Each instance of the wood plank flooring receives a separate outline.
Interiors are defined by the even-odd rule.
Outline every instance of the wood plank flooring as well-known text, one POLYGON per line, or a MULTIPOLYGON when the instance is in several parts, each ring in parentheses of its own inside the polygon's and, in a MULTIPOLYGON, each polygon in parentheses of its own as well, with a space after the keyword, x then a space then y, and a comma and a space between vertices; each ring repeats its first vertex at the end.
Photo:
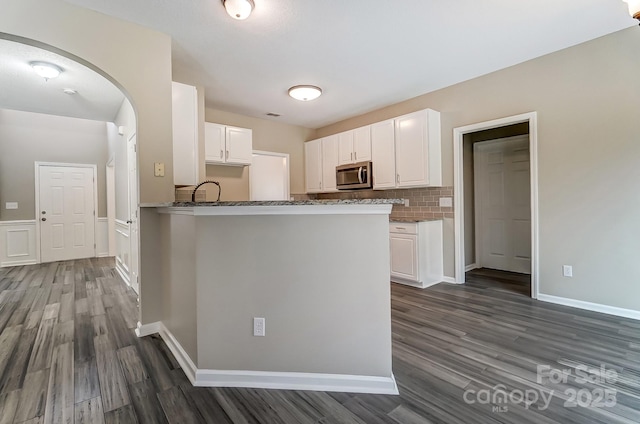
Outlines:
POLYGON ((522 276, 480 270, 470 274, 465 286, 441 284, 424 290, 392 284, 393 365, 401 396, 246 389, 193 388, 159 336, 136 338, 133 332, 137 319, 136 295, 114 274, 113 259, 104 258, 0 269, 0 424, 37 423, 101 424, 122 423, 161 424, 206 423, 323 423, 396 424, 463 423, 640 423, 640 322, 534 301, 528 297, 528 287, 522 276), (605 381, 595 381, 601 367, 617 376, 605 381), (612 407, 580 407, 604 400, 606 390, 612 407), (551 371, 538 383, 537 366, 548 366, 551 371), (563 369, 567 378, 551 379, 563 369), (582 369, 590 381, 581 381, 582 369), (525 404, 519 394, 532 401, 525 404))

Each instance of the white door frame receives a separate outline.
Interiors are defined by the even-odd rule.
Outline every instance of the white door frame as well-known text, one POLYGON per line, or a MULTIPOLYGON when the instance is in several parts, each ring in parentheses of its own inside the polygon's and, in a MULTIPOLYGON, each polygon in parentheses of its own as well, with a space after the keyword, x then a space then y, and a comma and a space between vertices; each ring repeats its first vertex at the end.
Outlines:
POLYGON ((537 112, 530 112, 522 114, 455 128, 453 132, 454 168, 454 200, 456 208, 454 216, 454 234, 455 282, 462 285, 465 281, 464 226, 464 180, 463 149, 464 135, 469 133, 501 127, 525 122, 529 122, 530 177, 531 193, 531 297, 537 299, 539 291, 539 255, 538 180, 537 112))
POLYGON ((113 258, 116 254, 116 248, 115 211, 116 208, 115 203, 115 158, 111 157, 105 166, 106 174, 107 209, 108 233, 108 255, 113 258))
POLYGON ((39 197, 40 189, 40 181, 39 179, 41 166, 70 167, 77 168, 89 168, 93 169, 94 213, 94 258, 96 255, 96 231, 98 224, 98 211, 97 168, 97 164, 83 164, 67 163, 43 162, 35 161, 35 212, 36 234, 36 263, 41 263, 41 242, 40 209, 40 201, 39 197))
MULTIPOLYGON (((287 200, 290 196, 290 155, 287 153, 270 152, 268 151, 252 150, 252 155, 254 154, 266 156, 271 156, 278 157, 286 159, 286 169, 287 175, 286 188, 287 200)), ((249 167, 249 194, 250 200, 253 200, 251 194, 251 167, 249 167)))

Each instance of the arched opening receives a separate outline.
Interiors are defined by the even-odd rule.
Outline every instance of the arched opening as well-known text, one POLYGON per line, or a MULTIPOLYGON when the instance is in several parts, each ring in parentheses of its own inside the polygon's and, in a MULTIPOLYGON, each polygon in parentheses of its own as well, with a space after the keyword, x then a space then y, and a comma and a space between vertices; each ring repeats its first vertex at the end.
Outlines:
POLYGON ((5 72, 0 73, 0 215, 0 266, 20 265, 50 261, 115 255, 113 263, 125 282, 138 292, 138 239, 137 222, 139 202, 137 152, 136 144, 137 120, 133 105, 123 87, 108 75, 85 60, 49 45, 0 32, 0 58, 5 72), (61 71, 57 78, 46 79, 37 75, 31 65, 35 62, 45 62, 53 65, 61 71), (81 187, 73 179, 80 176, 78 170, 92 168, 93 172, 86 171, 86 184, 81 187), (56 179, 67 174, 69 181, 56 179), (75 194, 65 196, 64 190, 75 194), (80 198, 91 199, 83 203, 80 198))

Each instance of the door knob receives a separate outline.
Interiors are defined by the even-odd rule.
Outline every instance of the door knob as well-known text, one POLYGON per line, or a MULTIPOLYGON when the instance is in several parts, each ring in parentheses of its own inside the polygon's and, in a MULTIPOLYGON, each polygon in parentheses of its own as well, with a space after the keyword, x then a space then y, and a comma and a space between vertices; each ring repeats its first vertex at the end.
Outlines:
POLYGON ((130 224, 134 221, 130 220, 127 220, 126 223, 128 224, 130 224))
POLYGON ((46 211, 42 211, 41 214, 44 215, 46 214, 46 211))
POLYGON ((44 217, 40 219, 42 220, 40 221, 44 221, 48 220, 44 217))

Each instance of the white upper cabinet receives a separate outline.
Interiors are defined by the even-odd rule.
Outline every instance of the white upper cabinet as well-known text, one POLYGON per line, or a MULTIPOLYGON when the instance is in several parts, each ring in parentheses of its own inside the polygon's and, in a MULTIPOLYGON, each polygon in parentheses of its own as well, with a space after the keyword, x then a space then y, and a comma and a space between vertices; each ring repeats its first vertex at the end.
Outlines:
POLYGON ((339 165, 367 161, 371 161, 371 130, 369 125, 368 126, 352 130, 338 134, 339 140, 339 165))
POLYGON ((252 130, 243 128, 232 127, 226 126, 226 162, 229 164, 233 164, 250 165, 252 161, 252 130))
POLYGON ((307 193, 332 192, 337 191, 336 182, 336 167, 339 161, 339 135, 334 135, 327 137, 311 141, 305 143, 305 187, 307 193))
POLYGON ((371 145, 371 126, 366 126, 354 130, 353 146, 354 154, 354 162, 370 161, 372 160, 371 145))
POLYGON ((437 186, 441 185, 440 124, 440 116, 439 112, 428 109, 399 117, 395 119, 395 139, 397 187, 412 187, 437 186))
POLYGON ((353 155, 354 145, 354 130, 338 134, 339 142, 339 163, 340 165, 353 163, 354 161, 353 155))
POLYGON ((213 123, 205 122, 205 162, 211 164, 220 164, 238 166, 250 165, 252 160, 252 130, 213 123))
POLYGON ((373 189, 396 188, 396 183, 395 141, 394 132, 394 120, 393 119, 371 125, 371 151, 373 171, 373 189))
POLYGON ((310 141, 305 143, 305 188, 307 193, 317 193, 322 191, 322 139, 310 141))
POLYGON ((226 138, 225 131, 226 127, 223 125, 205 122, 205 163, 224 163, 225 157, 226 144, 225 142, 226 138))
POLYGON ((441 166, 441 154, 440 113, 430 109, 416 112, 371 125, 371 146, 374 180, 373 178, 374 189, 404 188, 415 187, 438 186, 442 185, 441 166))
POLYGON ((198 184, 199 176, 198 133, 198 121, 197 92, 195 87, 179 83, 172 82, 172 124, 173 146, 173 163, 174 185, 193 185, 198 184))
POLYGON ((337 191, 336 176, 336 167, 338 166, 339 158, 339 135, 333 135, 322 139, 322 191, 325 192, 337 191))

